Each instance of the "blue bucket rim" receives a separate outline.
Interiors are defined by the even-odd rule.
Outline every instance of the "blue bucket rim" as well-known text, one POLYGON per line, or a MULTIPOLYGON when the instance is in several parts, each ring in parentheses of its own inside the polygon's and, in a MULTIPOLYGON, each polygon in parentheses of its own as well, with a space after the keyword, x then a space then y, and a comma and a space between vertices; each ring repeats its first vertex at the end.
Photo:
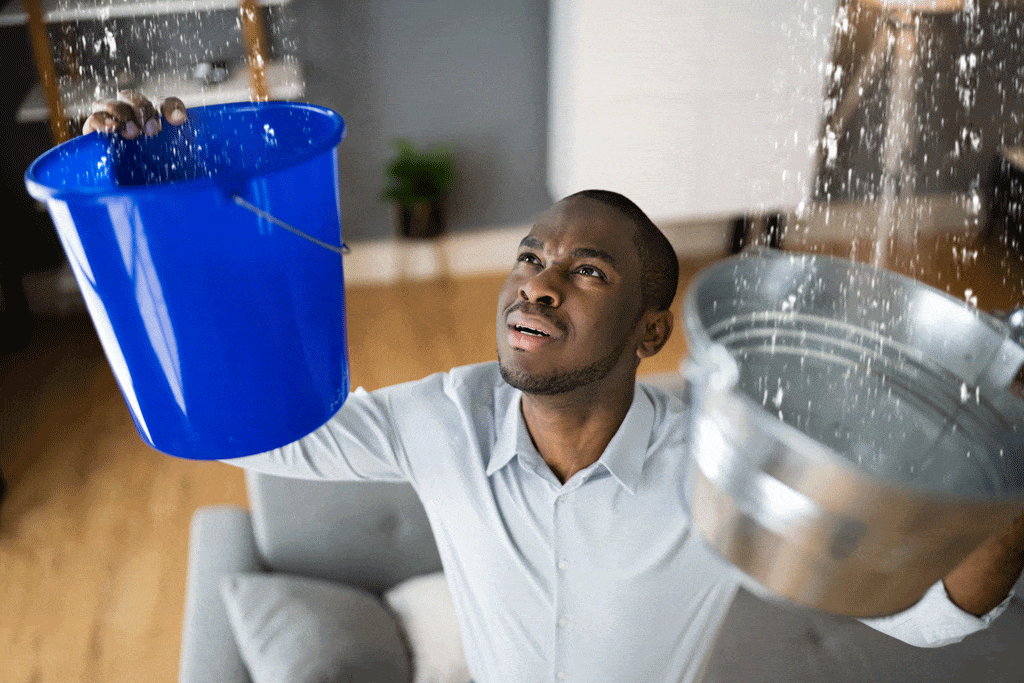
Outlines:
POLYGON ((53 156, 76 151, 78 147, 92 143, 94 136, 105 136, 113 140, 113 136, 105 133, 95 132, 73 138, 43 153, 28 166, 24 178, 29 193, 37 200, 43 201, 62 198, 108 196, 122 194, 141 194, 161 192, 166 187, 195 190, 204 186, 214 188, 227 181, 256 177, 289 169, 316 157, 338 146, 346 133, 345 121, 341 115, 329 108, 306 103, 282 101, 263 102, 236 102, 192 107, 188 109, 190 115, 220 110, 255 111, 268 108, 304 109, 332 119, 334 126, 330 132, 299 153, 291 155, 281 155, 280 159, 263 167, 251 174, 229 173, 188 180, 154 184, 117 187, 57 187, 43 183, 37 177, 37 169, 51 161, 53 156))

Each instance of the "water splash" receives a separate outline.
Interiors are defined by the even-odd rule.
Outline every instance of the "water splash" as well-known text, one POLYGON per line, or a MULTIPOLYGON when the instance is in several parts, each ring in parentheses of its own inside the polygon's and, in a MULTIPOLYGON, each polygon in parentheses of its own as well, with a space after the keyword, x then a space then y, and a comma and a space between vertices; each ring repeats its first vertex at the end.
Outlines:
MULTIPOLYGON (((865 3, 840 2, 835 15, 833 61, 823 68, 822 129, 817 145, 818 171, 812 196, 795 208, 796 225, 786 232, 786 249, 814 254, 833 253, 905 274, 943 289, 978 311, 990 309, 998 298, 1024 303, 1024 268, 1020 264, 1019 235, 1002 235, 1000 249, 983 240, 991 192, 985 183, 990 155, 998 145, 1024 144, 1024 55, 1010 47, 1024 38, 1019 11, 969 0, 962 11, 939 14, 882 11, 865 3)), ((886 362, 901 363, 900 353, 888 358, 869 345, 853 365, 835 373, 818 368, 816 379, 784 386, 779 379, 810 376, 814 349, 766 329, 763 353, 743 355, 744 363, 762 363, 762 372, 751 393, 766 410, 802 430, 831 415, 819 432, 837 448, 856 454, 857 461, 882 467, 892 442, 921 452, 921 460, 909 459, 908 470, 917 477, 945 478, 950 470, 926 451, 942 445, 956 458, 978 460, 983 449, 974 447, 956 420, 937 432, 911 414, 927 402, 905 400, 886 380, 886 362), (856 445, 848 442, 850 433, 871 425, 879 437, 856 445), (787 371, 779 366, 781 356, 802 348, 806 351, 787 371)), ((883 336, 912 324, 914 311, 899 312, 903 304, 874 277, 851 278, 831 311, 838 322, 861 316, 872 332, 883 336)), ((980 385, 951 378, 942 387, 951 415, 985 406, 980 385)), ((799 319, 805 299, 783 289, 773 313, 799 319)), ((748 284, 763 291, 765 281, 748 284)))
MULTIPOLYGON (((51 29, 51 39, 60 89, 73 128, 78 127, 92 109, 94 100, 114 99, 121 88, 140 89, 155 102, 169 95, 183 96, 192 107, 248 98, 243 38, 238 25, 239 10, 231 6, 221 10, 210 10, 198 2, 179 11, 160 14, 131 16, 123 3, 102 3, 93 10, 74 0, 58 0, 56 9, 79 14, 87 12, 89 19, 54 24, 51 29), (207 83, 196 67, 203 64, 225 65, 227 80, 207 83)), ((295 62, 299 49, 294 11, 286 4, 263 7, 270 59, 276 62, 295 62)))

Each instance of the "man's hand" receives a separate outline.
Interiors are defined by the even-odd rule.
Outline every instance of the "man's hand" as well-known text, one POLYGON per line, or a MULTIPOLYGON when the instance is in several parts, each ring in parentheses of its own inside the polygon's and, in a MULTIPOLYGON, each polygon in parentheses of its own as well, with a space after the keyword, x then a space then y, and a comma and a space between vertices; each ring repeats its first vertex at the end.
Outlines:
POLYGON ((1003 534, 987 540, 945 577, 944 584, 950 599, 960 608, 976 616, 982 616, 996 607, 1004 600, 1024 570, 1024 514, 1020 514, 1003 534))
POLYGON ((84 135, 97 130, 110 133, 116 132, 129 139, 134 139, 143 134, 153 136, 159 133, 162 127, 161 114, 167 123, 175 126, 180 125, 187 120, 187 111, 182 101, 176 97, 168 97, 162 102, 159 113, 150 101, 137 91, 127 90, 118 93, 118 99, 99 102, 95 104, 94 112, 86 119, 82 131, 84 135))

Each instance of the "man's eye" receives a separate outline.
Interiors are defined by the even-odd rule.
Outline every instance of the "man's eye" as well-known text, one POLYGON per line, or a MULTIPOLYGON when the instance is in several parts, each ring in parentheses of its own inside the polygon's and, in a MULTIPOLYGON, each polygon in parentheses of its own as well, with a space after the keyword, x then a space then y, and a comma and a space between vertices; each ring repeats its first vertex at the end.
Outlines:
POLYGON ((534 264, 540 264, 539 258, 535 255, 528 252, 524 252, 517 257, 517 262, 522 262, 534 264))
POLYGON ((606 277, 602 271, 594 266, 584 265, 577 268, 576 273, 590 277, 596 277, 605 281, 606 277))

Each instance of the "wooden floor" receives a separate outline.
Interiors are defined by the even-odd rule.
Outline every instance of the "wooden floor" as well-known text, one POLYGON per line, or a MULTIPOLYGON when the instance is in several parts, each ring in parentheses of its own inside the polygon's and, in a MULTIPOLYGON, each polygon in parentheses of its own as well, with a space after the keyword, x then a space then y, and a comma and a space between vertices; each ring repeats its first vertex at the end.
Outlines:
MULTIPOLYGON (((9 491, 0 508, 0 683, 170 683, 177 680, 189 521, 197 507, 222 503, 247 504, 241 472, 226 464, 185 461, 158 454, 141 443, 87 317, 38 320, 30 348, 0 359, 0 466, 8 479, 9 491)), ((494 359, 494 306, 502 276, 350 288, 347 301, 352 382, 370 389, 417 378, 458 365, 494 359)), ((676 334, 662 354, 645 362, 644 372, 659 372, 677 368, 686 348, 681 334, 676 334)))
MULTIPOLYGON (((223 503, 246 504, 242 474, 230 465, 184 461, 155 453, 141 443, 87 318, 40 320, 30 348, 0 359, 0 466, 6 474, 10 490, 0 509, 0 682, 5 683, 169 683, 176 681, 182 617, 189 519, 197 507, 223 503)), ((494 326, 495 298, 503 278, 496 276, 348 289, 348 312, 352 383, 371 389, 495 357, 494 326)), ((983 307, 1007 305, 1006 266, 997 264, 988 270, 943 271, 944 286, 961 296, 963 282, 985 282, 977 290, 983 307)), ((675 370, 686 351, 679 328, 666 349, 642 367, 641 373, 675 370)), ((701 262, 684 263, 681 291, 701 262)))

